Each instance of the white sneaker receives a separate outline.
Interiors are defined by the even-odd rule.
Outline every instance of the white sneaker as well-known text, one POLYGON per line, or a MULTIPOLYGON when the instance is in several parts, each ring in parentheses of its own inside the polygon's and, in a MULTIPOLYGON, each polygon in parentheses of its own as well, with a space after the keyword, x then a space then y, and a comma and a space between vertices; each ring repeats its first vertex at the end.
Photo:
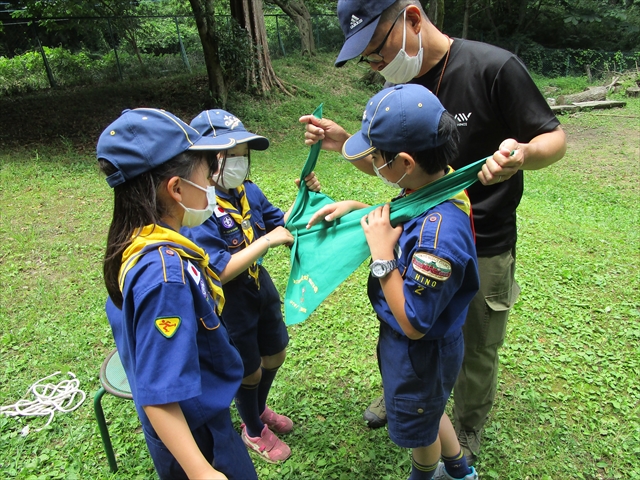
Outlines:
POLYGON ((471 472, 461 479, 457 479, 451 476, 447 473, 443 462, 439 462, 433 477, 433 480, 478 480, 478 475, 474 467, 469 467, 471 468, 471 472))

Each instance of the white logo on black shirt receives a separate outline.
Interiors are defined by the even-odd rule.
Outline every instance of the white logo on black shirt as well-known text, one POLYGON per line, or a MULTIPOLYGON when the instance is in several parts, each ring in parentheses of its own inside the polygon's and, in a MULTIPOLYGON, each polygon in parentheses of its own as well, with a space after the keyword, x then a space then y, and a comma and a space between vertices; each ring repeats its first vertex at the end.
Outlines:
POLYGON ((361 23, 364 21, 360 18, 354 15, 352 15, 350 24, 350 28, 351 30, 353 29, 361 23))
POLYGON ((472 114, 472 112, 471 112, 467 114, 461 113, 459 113, 454 116, 457 122, 457 126, 459 127, 468 125, 468 122, 472 114))

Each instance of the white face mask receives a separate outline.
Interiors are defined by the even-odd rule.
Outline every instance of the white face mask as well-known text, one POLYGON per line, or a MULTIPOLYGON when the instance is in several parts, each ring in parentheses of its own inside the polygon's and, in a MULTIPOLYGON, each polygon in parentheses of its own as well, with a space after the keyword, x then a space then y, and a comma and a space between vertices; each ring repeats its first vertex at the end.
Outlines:
POLYGON ((249 167, 249 160, 247 156, 235 156, 231 157, 227 157, 224 161, 224 167, 222 170, 222 176, 219 172, 213 175, 212 178, 220 187, 227 189, 234 189, 238 187, 243 183, 247 176, 249 167))
POLYGON ((185 206, 180 202, 178 203, 184 208, 185 212, 182 221, 182 226, 187 227, 197 227, 203 223, 212 215, 216 205, 215 186, 210 186, 204 188, 188 180, 181 178, 185 182, 205 192, 207 196, 208 206, 202 210, 190 208, 185 206))
MULTIPOLYGON (((372 162, 373 169, 377 177, 385 184, 390 187, 399 189, 404 188, 398 184, 403 180, 407 174, 405 171, 404 175, 396 182, 392 182, 380 174, 380 170, 388 166, 390 162, 386 162, 379 170, 372 162)), ((395 160, 396 156, 391 161, 395 160)))
POLYGON ((417 76, 422 66, 423 54, 423 50, 421 42, 421 35, 418 33, 419 41, 419 50, 416 56, 411 57, 405 52, 406 42, 406 11, 405 9, 403 23, 404 27, 403 36, 403 44, 402 48, 391 62, 384 68, 379 73, 388 81, 395 84, 402 84, 411 80, 417 76))

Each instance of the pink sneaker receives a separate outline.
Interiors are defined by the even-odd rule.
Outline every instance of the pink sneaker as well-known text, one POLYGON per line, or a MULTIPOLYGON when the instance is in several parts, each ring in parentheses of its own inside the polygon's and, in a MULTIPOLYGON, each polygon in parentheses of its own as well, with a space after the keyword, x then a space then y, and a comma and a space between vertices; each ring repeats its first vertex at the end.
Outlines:
POLYGON ((290 448, 283 442, 265 425, 261 433, 261 437, 252 437, 248 436, 245 425, 243 423, 241 437, 244 443, 250 451, 257 453, 263 459, 269 463, 277 463, 286 460, 291 454, 290 448))
POLYGON ((272 410, 268 407, 266 407, 260 418, 264 424, 268 425, 269 428, 273 431, 280 434, 289 433, 293 427, 293 423, 291 419, 283 415, 278 414, 272 410))

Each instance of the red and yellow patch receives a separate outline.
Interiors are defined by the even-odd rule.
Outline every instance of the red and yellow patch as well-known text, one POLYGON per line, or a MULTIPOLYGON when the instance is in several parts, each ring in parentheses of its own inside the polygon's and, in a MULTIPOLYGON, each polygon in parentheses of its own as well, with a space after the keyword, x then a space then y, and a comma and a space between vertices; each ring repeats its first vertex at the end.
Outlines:
POLYGON ((167 338, 171 338, 175 333, 181 323, 181 317, 160 317, 155 320, 155 324, 158 330, 161 334, 167 338))
POLYGON ((418 273, 439 281, 446 281, 451 275, 451 264, 446 260, 442 258, 426 252, 418 252, 413 255, 412 264, 414 270, 418 273))

